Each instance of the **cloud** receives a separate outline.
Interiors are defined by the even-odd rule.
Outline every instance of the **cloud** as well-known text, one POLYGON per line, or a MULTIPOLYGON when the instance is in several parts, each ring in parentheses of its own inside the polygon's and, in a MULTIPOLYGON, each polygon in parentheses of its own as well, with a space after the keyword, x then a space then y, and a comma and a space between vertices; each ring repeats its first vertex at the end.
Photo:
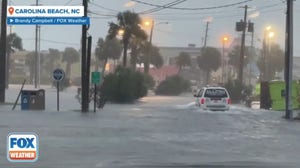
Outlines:
POLYGON ((128 8, 131 7, 135 6, 136 4, 136 3, 132 1, 128 1, 130 2, 127 2, 124 6, 128 8))
POLYGON ((256 18, 260 16, 260 12, 258 11, 256 11, 252 13, 249 15, 249 18, 253 18, 252 19, 256 18))

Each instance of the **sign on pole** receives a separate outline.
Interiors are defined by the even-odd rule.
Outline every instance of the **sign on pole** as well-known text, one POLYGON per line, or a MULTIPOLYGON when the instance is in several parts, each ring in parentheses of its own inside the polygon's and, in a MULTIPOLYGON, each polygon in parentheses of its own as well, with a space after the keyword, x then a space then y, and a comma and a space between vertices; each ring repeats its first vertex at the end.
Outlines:
POLYGON ((57 111, 59 111, 59 85, 60 81, 61 81, 63 80, 65 76, 65 72, 61 69, 55 69, 53 72, 53 78, 56 82, 57 86, 57 111))
POLYGON ((61 69, 55 69, 53 72, 53 78, 55 81, 59 81, 63 80, 65 76, 65 72, 61 69))
POLYGON ((101 79, 101 73, 96 71, 91 73, 93 74, 91 75, 92 77, 92 84, 100 84, 101 80, 100 77, 101 79))

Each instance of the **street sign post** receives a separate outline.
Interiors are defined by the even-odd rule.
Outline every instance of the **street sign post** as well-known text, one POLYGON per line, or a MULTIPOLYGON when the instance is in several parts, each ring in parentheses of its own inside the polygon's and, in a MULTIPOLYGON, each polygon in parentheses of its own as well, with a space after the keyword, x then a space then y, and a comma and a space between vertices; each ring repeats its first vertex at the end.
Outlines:
POLYGON ((96 112, 96 104, 97 98, 96 100, 97 92, 97 84, 100 84, 101 80, 101 73, 97 71, 93 71, 95 72, 92 72, 91 77, 92 75, 92 84, 94 84, 94 112, 96 112))
POLYGON ((57 88, 57 111, 59 111, 59 85, 60 81, 61 81, 63 80, 65 76, 65 72, 61 69, 55 69, 53 72, 53 78, 56 82, 57 88))

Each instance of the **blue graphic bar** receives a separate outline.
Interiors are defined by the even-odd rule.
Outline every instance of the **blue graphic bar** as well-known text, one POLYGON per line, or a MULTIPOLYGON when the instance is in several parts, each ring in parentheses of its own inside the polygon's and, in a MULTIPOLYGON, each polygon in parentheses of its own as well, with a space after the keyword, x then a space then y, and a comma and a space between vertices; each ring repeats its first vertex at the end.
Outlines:
POLYGON ((90 18, 88 17, 7 17, 7 24, 10 25, 89 25, 90 23, 90 18))

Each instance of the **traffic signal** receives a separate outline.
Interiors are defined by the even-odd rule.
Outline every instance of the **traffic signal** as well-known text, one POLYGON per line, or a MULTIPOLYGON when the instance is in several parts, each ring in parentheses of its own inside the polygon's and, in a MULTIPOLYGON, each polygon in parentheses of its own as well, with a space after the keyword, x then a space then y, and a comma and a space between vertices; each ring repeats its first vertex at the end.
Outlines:
POLYGON ((245 24, 242 19, 241 21, 237 22, 236 23, 236 31, 238 31, 239 32, 244 30, 244 28, 248 28, 248 32, 254 32, 254 23, 253 23, 249 21, 248 24, 245 24))
POLYGON ((249 21, 248 24, 248 32, 254 32, 254 23, 253 23, 249 21))
POLYGON ((243 31, 245 27, 245 23, 241 20, 240 22, 236 22, 236 31, 239 31, 237 32, 242 31, 243 31))

